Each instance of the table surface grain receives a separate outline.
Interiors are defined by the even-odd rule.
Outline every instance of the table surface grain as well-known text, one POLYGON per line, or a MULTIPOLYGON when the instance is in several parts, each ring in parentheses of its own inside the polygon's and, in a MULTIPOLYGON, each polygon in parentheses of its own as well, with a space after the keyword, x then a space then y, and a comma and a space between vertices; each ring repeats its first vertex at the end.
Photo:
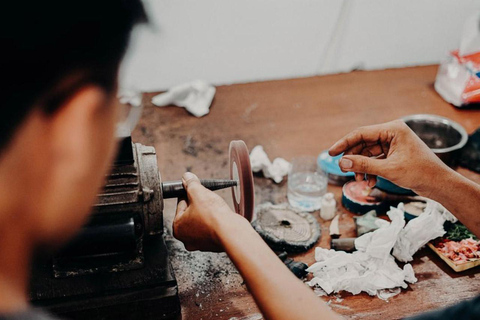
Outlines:
MULTIPOLYGON (((409 114, 426 113, 441 115, 458 122, 470 133, 480 126, 480 110, 460 110, 443 101, 433 88, 437 66, 420 67, 364 72, 223 86, 218 87, 209 115, 197 119, 181 108, 173 107, 156 108, 149 102, 153 94, 144 94, 144 113, 133 135, 134 141, 155 146, 162 180, 179 179, 187 169, 204 178, 228 178, 228 147, 230 140, 243 139, 250 149, 261 144, 271 158, 282 157, 288 160, 300 155, 316 156, 345 134, 357 127, 389 121, 409 114)), ((176 204, 174 200, 167 200, 164 214, 166 237, 179 287, 183 319, 263 319, 238 272, 224 253, 189 252, 171 236, 171 225, 176 204)), ((416 254, 412 264, 418 281, 387 302, 363 293, 355 296, 345 293, 319 298, 330 303, 332 309, 350 319, 395 319, 451 304, 480 294, 480 267, 457 274, 428 249, 423 249, 416 254)), ((259 204, 268 201, 275 203, 286 202, 287 183, 276 184, 260 176, 255 176, 255 203, 259 204)), ((355 236, 353 216, 339 204, 338 212, 343 212, 340 222, 342 237, 355 236)), ((321 224, 322 236, 316 246, 329 247, 328 222, 321 221, 316 211, 315 215, 321 224)), ((292 257, 310 264, 314 262, 314 249, 292 257)), ((480 184, 480 175, 464 169, 458 169, 461 173, 480 184)), ((341 187, 329 186, 329 191, 333 192, 340 204, 341 187)), ((232 202, 230 191, 218 192, 228 203, 232 202)), ((419 179, 429 179, 419 173, 419 179)))

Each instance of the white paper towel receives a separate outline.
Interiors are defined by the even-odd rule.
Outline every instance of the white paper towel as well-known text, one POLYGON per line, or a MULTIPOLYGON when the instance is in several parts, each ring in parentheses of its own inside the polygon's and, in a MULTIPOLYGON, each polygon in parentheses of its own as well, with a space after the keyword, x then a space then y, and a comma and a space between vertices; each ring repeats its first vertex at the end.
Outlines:
POLYGON ((395 261, 394 256, 401 261, 411 261, 414 253, 429 241, 444 234, 443 223, 448 220, 453 222, 457 219, 442 206, 434 201, 428 200, 426 210, 417 218, 412 220, 405 226, 403 203, 396 208, 392 207, 387 214, 391 221, 375 231, 366 234, 356 239, 355 244, 357 251, 349 253, 316 247, 315 254, 316 262, 307 269, 315 277, 307 284, 319 287, 329 294, 333 292, 346 291, 357 294, 363 291, 371 295, 376 295, 382 298, 391 297, 397 290, 390 292, 383 289, 406 288, 408 283, 413 283, 417 282, 412 266, 408 263, 401 269, 395 261), (393 256, 390 254, 393 248, 393 256))
POLYGON ((215 87, 201 80, 197 80, 192 82, 176 86, 170 89, 166 92, 155 96, 151 99, 153 104, 160 107, 164 106, 173 105, 183 107, 194 116, 199 117, 205 116, 208 113, 216 91, 215 87))
POLYGON ((271 178, 274 182, 279 183, 283 180, 284 176, 288 174, 291 168, 291 164, 286 160, 282 158, 276 158, 272 163, 261 145, 256 145, 252 150, 250 154, 250 159, 252 170, 253 172, 257 172, 262 171, 264 176, 267 178, 271 178))

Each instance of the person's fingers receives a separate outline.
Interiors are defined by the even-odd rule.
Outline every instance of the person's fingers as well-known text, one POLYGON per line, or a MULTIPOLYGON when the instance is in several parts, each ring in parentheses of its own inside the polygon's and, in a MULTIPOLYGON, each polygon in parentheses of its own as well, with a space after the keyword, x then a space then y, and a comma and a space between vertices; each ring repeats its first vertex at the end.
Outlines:
POLYGON ((355 130, 348 134, 344 137, 338 141, 329 149, 329 153, 332 157, 340 154, 360 144, 368 145, 376 142, 380 144, 385 140, 391 138, 388 128, 392 125, 389 123, 383 124, 364 127, 355 130))
POLYGON ((205 190, 206 190, 206 188, 202 186, 200 181, 198 177, 194 174, 190 172, 185 172, 182 178, 182 181, 185 188, 187 192, 188 200, 191 201, 196 197, 200 195, 199 193, 205 190))
POLYGON ((172 227, 173 231, 173 236, 178 239, 178 232, 177 223, 188 207, 188 206, 187 202, 183 199, 179 199, 178 204, 177 202, 177 207, 173 223, 172 227))
POLYGON ((385 166, 387 160, 371 158, 369 157, 357 155, 348 155, 341 158, 339 164, 342 171, 347 172, 364 173, 374 175, 382 175, 382 170, 385 166))
POLYGON ((375 157, 380 155, 386 152, 382 145, 379 144, 375 142, 374 144, 367 145, 362 143, 355 146, 349 149, 344 152, 344 155, 362 155, 370 157, 375 157))
POLYGON ((183 199, 179 199, 177 205, 176 211, 175 218, 177 218, 183 214, 187 208, 188 206, 187 201, 183 199))
POLYGON ((338 141, 329 149, 329 153, 331 156, 335 156, 352 148, 360 144, 366 145, 366 143, 378 141, 378 132, 375 132, 372 138, 372 131, 367 127, 363 127, 365 128, 360 128, 353 131, 338 141))
POLYGON ((340 169, 345 172, 351 171, 353 171, 349 169, 352 169, 353 167, 353 161, 347 157, 345 156, 340 159, 339 164, 340 169))
POLYGON ((185 172, 182 177, 182 181, 184 185, 184 187, 188 189, 189 188, 193 186, 197 183, 200 184, 200 180, 199 179, 194 173, 190 172, 185 172))
POLYGON ((187 243, 184 243, 185 249, 190 252, 195 251, 199 250, 198 249, 195 245, 189 242, 185 242, 187 243))
POLYGON ((368 147, 365 143, 361 143, 357 145, 356 145, 349 149, 344 151, 344 155, 351 154, 355 155, 356 154, 361 154, 364 149, 368 147))
POLYGON ((368 187, 373 188, 376 184, 376 176, 374 175, 367 175, 368 187))
POLYGON ((384 152, 386 152, 382 146, 378 144, 375 145, 371 146, 370 146, 363 149, 362 150, 360 154, 361 155, 369 157, 377 157, 384 154, 384 152))
POLYGON ((359 182, 364 180, 365 179, 365 175, 362 173, 355 173, 355 180, 359 182))

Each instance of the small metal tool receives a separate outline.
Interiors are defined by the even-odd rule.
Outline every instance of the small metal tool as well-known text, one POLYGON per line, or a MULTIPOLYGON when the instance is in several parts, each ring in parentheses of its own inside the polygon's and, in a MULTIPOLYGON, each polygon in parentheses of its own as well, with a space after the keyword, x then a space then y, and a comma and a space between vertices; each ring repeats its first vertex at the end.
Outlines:
POLYGON ((305 277, 308 273, 307 271, 308 265, 300 261, 295 261, 287 256, 287 252, 283 252, 277 255, 287 267, 297 278, 301 279, 305 277))
MULTIPOLYGON (((176 181, 170 181, 162 182, 162 193, 164 199, 171 198, 175 198, 186 197, 187 195, 186 191, 181 180, 176 181)), ((206 180, 201 179, 200 181, 203 186, 212 191, 234 187, 238 185, 238 180, 218 179, 204 179, 206 180)))
POLYGON ((341 238, 339 239, 331 239, 331 249, 338 251, 352 252, 356 250, 355 245, 355 239, 357 238, 341 238))

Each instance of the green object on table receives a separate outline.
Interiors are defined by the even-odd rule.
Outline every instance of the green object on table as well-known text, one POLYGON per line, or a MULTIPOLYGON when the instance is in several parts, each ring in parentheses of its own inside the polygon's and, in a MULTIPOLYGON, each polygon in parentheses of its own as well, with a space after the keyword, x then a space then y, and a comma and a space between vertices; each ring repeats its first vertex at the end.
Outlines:
POLYGON ((479 239, 462 224, 460 222, 452 223, 447 221, 444 226, 446 233, 444 236, 446 238, 453 241, 460 241, 464 239, 473 238, 474 240, 478 240, 479 239))

